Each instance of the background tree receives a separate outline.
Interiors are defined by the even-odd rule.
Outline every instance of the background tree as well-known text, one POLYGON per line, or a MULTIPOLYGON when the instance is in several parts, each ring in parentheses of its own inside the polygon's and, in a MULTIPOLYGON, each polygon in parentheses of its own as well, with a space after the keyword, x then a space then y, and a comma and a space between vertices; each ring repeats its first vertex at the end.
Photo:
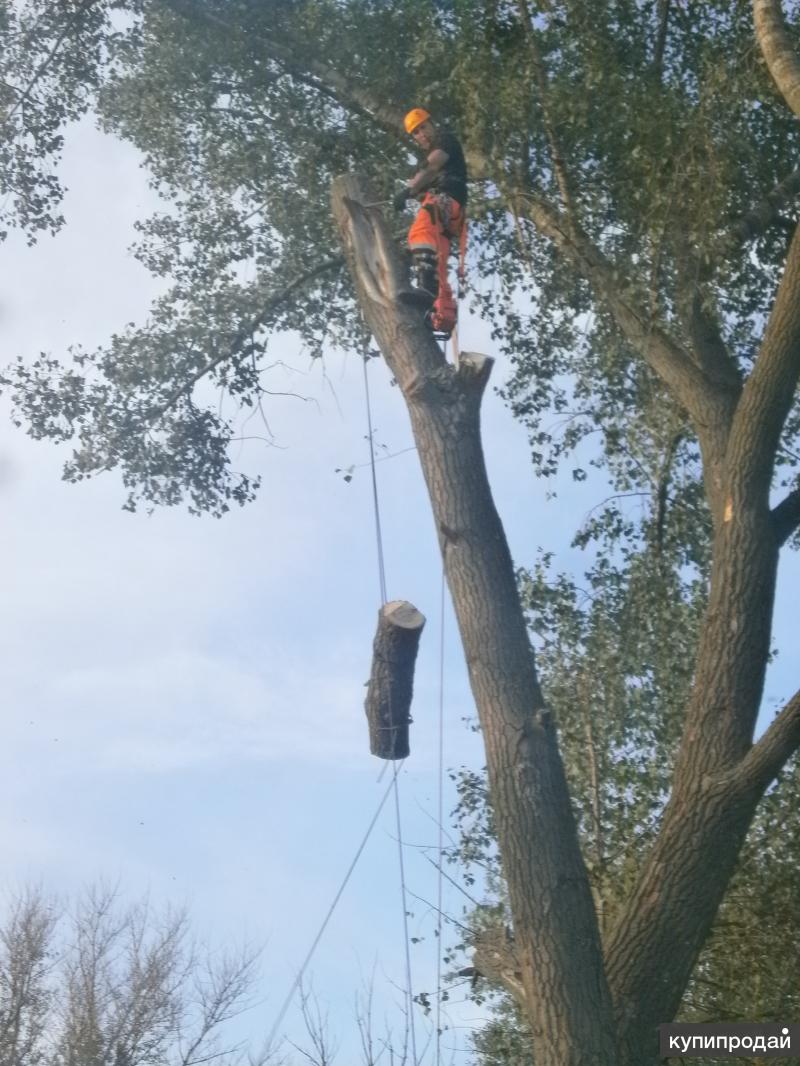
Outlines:
MULTIPOLYGON (((364 341, 350 284, 335 272, 340 253, 326 202, 333 175, 359 167, 382 183, 407 166, 399 130, 403 104, 424 100, 451 117, 465 138, 476 191, 478 273, 497 280, 477 301, 517 370, 508 397, 530 428, 537 468, 546 474, 592 433, 613 483, 660 497, 661 534, 684 513, 670 484, 675 471, 708 534, 709 578, 697 575, 705 602, 668 792, 655 807, 652 843, 601 942, 577 845, 552 728, 528 651, 507 553, 483 476, 476 414, 488 364, 465 361, 460 376, 446 370, 425 334, 370 297, 365 255, 352 257, 360 306, 407 398, 440 529, 445 559, 487 741, 493 805, 510 893, 526 1012, 540 1063, 651 1062, 656 1024, 674 1016, 731 877, 759 799, 800 742, 800 695, 792 698, 757 744, 753 740, 767 662, 778 555, 799 526, 796 383, 800 367, 800 249, 795 224, 797 126, 760 57, 749 4, 712 2, 702 5, 556 2, 538 10, 528 3, 312 2, 291 5, 175 1, 103 4, 90 7, 104 22, 103 48, 92 53, 100 121, 140 147, 173 210, 143 224, 139 255, 173 283, 144 328, 128 328, 97 352, 78 351, 70 369, 48 356, 8 373, 21 417, 34 435, 76 440, 66 477, 77 479, 117 466, 130 492, 128 502, 180 502, 217 514, 251 496, 257 485, 227 465, 236 420, 203 404, 203 383, 221 385, 237 404, 254 408, 266 398, 264 357, 273 330, 296 327, 311 348, 364 341), (453 427, 440 420, 447 403, 472 459, 446 493, 435 480, 455 458, 442 450, 453 427), (459 527, 459 517, 479 514, 492 525, 493 585, 472 537, 486 525, 459 527), (476 641, 469 610, 469 582, 487 598, 489 652, 476 641), (552 409, 570 415, 569 431, 556 440, 546 428, 552 409), (652 481, 651 440, 665 475, 652 481), (243 281, 242 264, 256 264, 255 280, 243 281)), ((794 100, 791 37, 774 2, 756 0, 756 26, 786 100, 794 100)), ((351 245, 383 246, 390 280, 399 270, 379 219, 339 218, 351 245)), ((86 33, 82 9, 64 14, 72 40, 86 33)), ((86 82, 86 71, 65 71, 64 84, 86 82)))
POLYGON ((6 1066, 185 1066, 210 1061, 224 1066, 265 1064, 268 1055, 249 1052, 231 1032, 230 1022, 251 1007, 258 954, 246 949, 216 953, 202 951, 192 941, 185 912, 157 912, 145 901, 125 906, 112 890, 97 888, 89 890, 68 910, 38 891, 29 890, 13 900, 0 928, 0 1048, 6 1066))

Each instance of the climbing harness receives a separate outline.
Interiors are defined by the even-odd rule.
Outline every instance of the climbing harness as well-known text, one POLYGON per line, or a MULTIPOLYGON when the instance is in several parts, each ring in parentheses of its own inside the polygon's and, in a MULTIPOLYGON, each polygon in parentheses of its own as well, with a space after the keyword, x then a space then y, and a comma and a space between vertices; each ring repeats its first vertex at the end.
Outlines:
POLYGON ((437 339, 444 340, 449 339, 456 329, 458 318, 458 305, 464 295, 466 280, 467 221, 466 216, 462 216, 456 233, 449 233, 449 222, 442 214, 437 200, 434 205, 434 222, 448 242, 453 238, 458 238, 459 256, 457 272, 457 288, 455 298, 449 282, 448 271, 448 260, 452 247, 451 243, 446 252, 441 242, 437 253, 438 293, 431 310, 426 318, 437 339))

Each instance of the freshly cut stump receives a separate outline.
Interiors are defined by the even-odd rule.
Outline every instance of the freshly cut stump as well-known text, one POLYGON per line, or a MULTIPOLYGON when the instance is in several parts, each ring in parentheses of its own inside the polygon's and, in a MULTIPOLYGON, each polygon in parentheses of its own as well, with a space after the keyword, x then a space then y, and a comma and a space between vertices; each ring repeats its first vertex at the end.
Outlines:
POLYGON ((409 730, 414 668, 425 617, 409 601, 395 600, 385 604, 379 611, 377 632, 374 640, 372 667, 365 704, 369 726, 370 750, 372 754, 387 760, 403 759, 409 755, 409 730))

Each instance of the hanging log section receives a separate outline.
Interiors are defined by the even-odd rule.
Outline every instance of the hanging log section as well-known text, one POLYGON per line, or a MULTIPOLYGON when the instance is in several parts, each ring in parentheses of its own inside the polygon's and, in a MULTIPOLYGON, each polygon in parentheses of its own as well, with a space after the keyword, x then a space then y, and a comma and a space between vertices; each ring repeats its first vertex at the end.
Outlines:
POLYGON ((365 704, 368 722, 371 754, 387 760, 405 759, 409 754, 409 730, 414 670, 421 633, 425 623, 425 616, 407 601, 395 600, 384 604, 379 611, 377 632, 374 639, 372 667, 365 704))

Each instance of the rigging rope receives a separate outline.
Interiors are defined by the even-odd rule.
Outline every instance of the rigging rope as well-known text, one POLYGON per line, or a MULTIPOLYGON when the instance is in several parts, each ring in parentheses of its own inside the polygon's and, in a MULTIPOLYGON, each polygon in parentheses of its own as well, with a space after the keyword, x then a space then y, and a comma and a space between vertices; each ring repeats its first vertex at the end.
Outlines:
POLYGON ((370 398, 367 368, 367 362, 370 356, 366 353, 363 357, 363 365, 366 411, 370 452, 370 459, 375 527, 381 603, 386 605, 387 599, 385 568, 376 469, 376 463, 370 398))
MULTIPOLYGON (((395 769, 390 787, 394 789, 402 909, 405 953, 406 981, 406 994, 408 1025, 411 1040, 412 1060, 413 1066, 418 1066, 414 1017, 414 1005, 408 920, 407 891, 405 877, 402 830, 400 810, 398 776, 401 765, 395 769)), ((365 399, 370 457, 375 527, 381 601, 384 606, 387 601, 385 563, 380 515, 373 428, 367 366, 369 354, 364 354, 363 361, 365 399)))
POLYGON ((265 1047, 265 1051, 271 1051, 273 1042, 294 996, 301 984, 306 970, 323 935, 348 882, 364 849, 389 795, 396 782, 397 775, 402 767, 404 760, 396 766, 392 779, 382 797, 331 904, 294 980, 269 1033, 265 1047))
POLYGON ((393 779, 398 847, 401 893, 402 900, 407 990, 407 1005, 412 1054, 412 1062, 417 1066, 418 1062, 415 1033, 413 989, 411 970, 410 941, 408 926, 408 915, 407 892, 405 880, 402 834, 399 795, 398 777, 396 773, 393 779))
POLYGON ((439 1066, 441 1049, 442 956, 443 872, 444 831, 443 827, 444 815, 443 783, 444 777, 444 650, 445 628, 445 570, 443 561, 440 600, 440 643, 439 680, 438 797, 437 817, 438 825, 438 867, 437 890, 437 922, 436 937, 437 941, 436 994, 436 1030, 435 1063, 439 1066))

